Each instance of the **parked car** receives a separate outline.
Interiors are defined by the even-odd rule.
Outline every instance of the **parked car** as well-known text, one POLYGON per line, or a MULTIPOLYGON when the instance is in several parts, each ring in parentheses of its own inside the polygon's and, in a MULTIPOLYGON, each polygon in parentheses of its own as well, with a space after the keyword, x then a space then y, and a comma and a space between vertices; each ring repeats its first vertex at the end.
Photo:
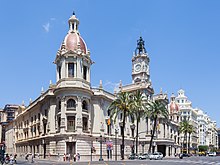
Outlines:
POLYGON ((212 156, 216 156, 216 152, 211 152, 207 155, 212 156))
POLYGON ((156 160, 160 159, 161 161, 163 158, 163 154, 160 152, 156 152, 154 153, 149 155, 149 159, 152 160, 152 159, 156 160))
POLYGON ((183 157, 190 157, 191 155, 186 153, 182 153, 183 157))
POLYGON ((136 154, 130 154, 128 157, 128 159, 134 160, 132 159, 138 159, 138 155, 136 154))
POLYGON ((139 155, 139 159, 142 159, 140 160, 145 159, 149 159, 149 154, 147 153, 143 153, 145 154, 139 155))

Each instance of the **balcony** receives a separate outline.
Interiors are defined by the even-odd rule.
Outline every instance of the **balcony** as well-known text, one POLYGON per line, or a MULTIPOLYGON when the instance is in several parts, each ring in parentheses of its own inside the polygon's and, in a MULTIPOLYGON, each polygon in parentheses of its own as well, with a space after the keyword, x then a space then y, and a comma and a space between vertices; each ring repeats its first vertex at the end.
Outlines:
POLYGON ((82 109, 82 112, 88 113, 88 110, 86 109, 82 109))
POLYGON ((70 111, 76 111, 76 108, 68 108, 65 110, 70 111))

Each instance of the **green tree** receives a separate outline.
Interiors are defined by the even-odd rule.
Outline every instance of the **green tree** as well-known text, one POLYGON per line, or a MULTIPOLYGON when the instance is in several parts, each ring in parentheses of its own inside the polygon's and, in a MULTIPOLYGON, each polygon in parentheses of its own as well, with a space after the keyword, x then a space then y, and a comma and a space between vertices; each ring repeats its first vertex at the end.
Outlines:
POLYGON ((184 120, 180 122, 179 131, 179 132, 184 134, 183 145, 184 143, 187 139, 187 133, 191 133, 189 135, 189 139, 187 140, 190 140, 190 135, 193 131, 193 127, 189 122, 188 120, 184 120))
POLYGON ((139 91, 136 91, 133 95, 133 99, 132 110, 134 113, 136 120, 136 155, 138 152, 138 141, 139 131, 138 127, 139 129, 139 125, 141 118, 143 118, 144 117, 146 113, 145 112, 146 102, 147 98, 143 95, 143 93, 138 90, 139 91))
POLYGON ((204 152, 208 151, 208 146, 206 145, 202 145, 198 146, 198 148, 200 152, 204 152))
POLYGON ((148 151, 149 154, 151 151, 153 140, 155 133, 157 124, 159 117, 165 117, 163 118, 168 119, 168 111, 165 104, 160 100, 157 100, 149 102, 147 107, 148 111, 149 118, 153 121, 153 129, 151 135, 150 143, 148 151))
POLYGON ((124 158, 124 131, 126 118, 130 115, 131 115, 131 110, 133 101, 132 98, 131 93, 125 92, 121 92, 119 93, 118 93, 115 100, 110 104, 108 110, 109 108, 111 115, 110 113, 110 118, 115 122, 118 117, 122 114, 123 121, 122 122, 122 128, 121 132, 122 140, 121 157, 122 161, 124 158))

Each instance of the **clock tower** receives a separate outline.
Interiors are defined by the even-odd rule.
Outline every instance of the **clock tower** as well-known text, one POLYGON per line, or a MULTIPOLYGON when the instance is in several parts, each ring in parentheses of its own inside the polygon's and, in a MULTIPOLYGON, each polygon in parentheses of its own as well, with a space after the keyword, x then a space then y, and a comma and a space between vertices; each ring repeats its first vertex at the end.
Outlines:
POLYGON ((149 64, 149 62, 150 60, 148 55, 144 46, 144 41, 142 37, 140 37, 138 41, 137 39, 137 49, 136 47, 135 52, 132 59, 132 83, 139 83, 143 82, 147 83, 150 82, 149 64))

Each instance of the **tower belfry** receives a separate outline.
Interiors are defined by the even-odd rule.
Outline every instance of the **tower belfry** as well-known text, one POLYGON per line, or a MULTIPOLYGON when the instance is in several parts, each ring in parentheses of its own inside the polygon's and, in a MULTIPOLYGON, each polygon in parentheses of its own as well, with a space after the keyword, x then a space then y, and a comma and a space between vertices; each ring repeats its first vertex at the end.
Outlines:
POLYGON ((132 83, 139 83, 141 82, 150 83, 149 63, 149 60, 150 62, 147 52, 145 48, 144 42, 145 42, 141 36, 137 41, 137 46, 135 50, 135 53, 132 59, 132 83))
POLYGON ((135 52, 136 56, 138 54, 142 54, 146 52, 146 50, 144 46, 144 41, 142 37, 140 37, 138 41, 137 39, 137 49, 136 47, 135 52))
POLYGON ((68 32, 63 41, 57 53, 56 58, 54 63, 57 65, 57 82, 60 86, 61 87, 81 87, 85 88, 90 89, 90 68, 92 64, 92 61, 90 57, 90 53, 85 42, 80 34, 78 29, 79 23, 79 21, 74 12, 73 11, 73 15, 68 19, 69 28, 68 32))

